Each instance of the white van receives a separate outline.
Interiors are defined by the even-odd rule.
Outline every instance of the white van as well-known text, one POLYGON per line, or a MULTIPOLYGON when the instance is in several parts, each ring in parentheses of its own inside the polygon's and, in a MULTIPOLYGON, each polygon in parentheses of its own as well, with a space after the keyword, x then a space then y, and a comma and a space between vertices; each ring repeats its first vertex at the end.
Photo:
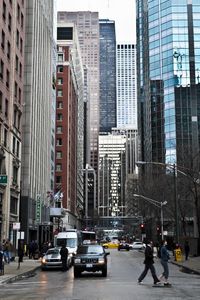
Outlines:
POLYGON ((68 250, 70 255, 72 255, 76 254, 77 249, 78 245, 78 233, 76 229, 70 229, 63 232, 59 232, 56 238, 56 246, 58 247, 62 247, 63 243, 67 248, 68 250))

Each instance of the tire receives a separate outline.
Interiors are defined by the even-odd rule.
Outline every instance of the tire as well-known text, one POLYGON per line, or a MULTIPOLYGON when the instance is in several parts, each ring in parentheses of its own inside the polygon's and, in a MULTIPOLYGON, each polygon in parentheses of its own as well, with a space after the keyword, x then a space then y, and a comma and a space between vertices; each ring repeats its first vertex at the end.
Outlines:
POLYGON ((107 268, 106 266, 103 270, 102 268, 102 277, 107 277, 107 268))
POLYGON ((120 251, 120 248, 118 248, 118 251, 120 251))
POLYGON ((127 252, 128 251, 131 249, 127 248, 127 252))
POLYGON ((76 278, 80 277, 81 273, 80 271, 74 268, 74 278, 76 278))

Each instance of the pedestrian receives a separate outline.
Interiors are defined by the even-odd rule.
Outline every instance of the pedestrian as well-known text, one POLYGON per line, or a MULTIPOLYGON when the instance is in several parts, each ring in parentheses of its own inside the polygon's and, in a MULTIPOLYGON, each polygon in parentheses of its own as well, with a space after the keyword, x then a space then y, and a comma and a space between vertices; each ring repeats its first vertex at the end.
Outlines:
POLYGON ((144 261, 145 267, 143 271, 139 277, 138 279, 138 283, 141 284, 143 279, 144 279, 150 269, 151 273, 151 274, 153 278, 154 282, 153 282, 155 285, 160 284, 160 280, 158 278, 156 274, 155 268, 153 264, 154 264, 153 255, 153 243, 151 240, 150 242, 146 244, 145 253, 145 257, 144 261))
POLYGON ((21 241, 18 246, 18 265, 17 269, 20 269, 20 263, 24 262, 23 261, 24 251, 23 247, 23 243, 21 241))
POLYGON ((11 244, 9 240, 9 239, 5 241, 4 246, 4 253, 6 260, 6 261, 9 265, 10 262, 11 256, 11 244))
POLYGON ((188 260, 189 253, 190 251, 189 243, 186 239, 184 246, 185 256, 185 260, 188 260))
POLYGON ((169 251, 168 253, 167 246, 167 242, 168 241, 164 240, 163 239, 162 244, 160 251, 160 261, 163 268, 163 273, 159 276, 159 280, 164 280, 164 285, 170 285, 168 281, 169 273, 168 261, 170 258, 169 251))
POLYGON ((65 271, 67 270, 68 252, 68 250, 64 244, 63 244, 61 249, 60 252, 62 264, 62 270, 65 271))

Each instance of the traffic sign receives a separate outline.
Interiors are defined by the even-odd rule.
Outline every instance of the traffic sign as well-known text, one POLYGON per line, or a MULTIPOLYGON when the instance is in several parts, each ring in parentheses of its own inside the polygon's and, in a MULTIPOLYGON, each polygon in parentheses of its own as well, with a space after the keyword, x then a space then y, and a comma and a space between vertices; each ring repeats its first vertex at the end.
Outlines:
POLYGON ((39 223, 41 222, 41 199, 40 195, 37 195, 36 200, 36 222, 39 223))
POLYGON ((7 175, 0 175, 0 184, 7 184, 7 175))

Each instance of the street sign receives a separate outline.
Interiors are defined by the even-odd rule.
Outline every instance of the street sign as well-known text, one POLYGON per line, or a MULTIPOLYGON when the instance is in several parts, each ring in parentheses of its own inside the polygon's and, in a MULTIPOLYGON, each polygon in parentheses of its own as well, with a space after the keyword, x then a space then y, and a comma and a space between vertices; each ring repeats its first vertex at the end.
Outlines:
POLYGON ((19 222, 17 223, 13 223, 13 230, 20 230, 20 223, 19 222))
POLYGON ((0 175, 0 184, 7 184, 7 175, 0 175))
POLYGON ((41 222, 41 199, 40 195, 37 195, 36 200, 36 222, 39 223, 41 222))

